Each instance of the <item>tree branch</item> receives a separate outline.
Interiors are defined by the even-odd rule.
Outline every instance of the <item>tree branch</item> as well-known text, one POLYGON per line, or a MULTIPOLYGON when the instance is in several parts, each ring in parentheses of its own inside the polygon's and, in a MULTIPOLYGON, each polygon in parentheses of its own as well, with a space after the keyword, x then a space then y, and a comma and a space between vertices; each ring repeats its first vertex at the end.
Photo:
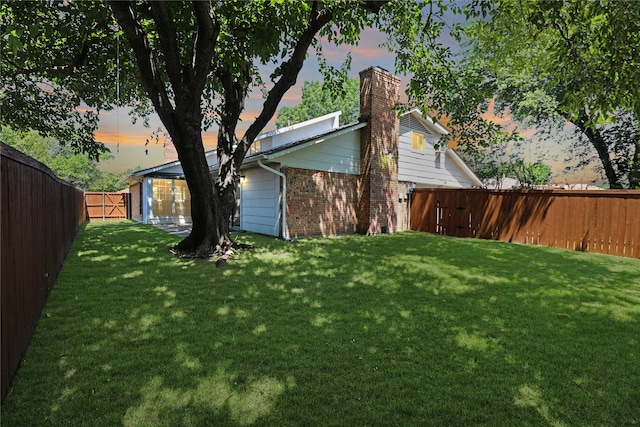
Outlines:
POLYGON ((182 69, 180 61, 180 52, 177 40, 178 38, 169 3, 160 1, 150 3, 151 14, 156 24, 157 29, 166 69, 173 91, 177 95, 183 93, 184 86, 182 76, 182 69))
POLYGON ((293 51, 290 58, 281 65, 281 76, 270 91, 263 105, 263 109, 255 121, 251 124, 234 152, 234 162, 237 167, 241 164, 252 143, 266 124, 274 115, 279 103, 286 92, 290 88, 295 84, 298 75, 304 63, 306 57, 306 53, 318 32, 333 19, 333 12, 329 9, 323 9, 311 15, 306 29, 302 34, 293 51))
MULTIPOLYGON (((12 65, 13 70, 9 70, 3 69, 3 72, 13 78, 20 76, 31 76, 34 74, 46 74, 61 77, 73 75, 76 70, 84 66, 91 51, 91 47, 98 41, 100 41, 100 37, 90 36, 81 45, 79 51, 72 56, 67 62, 61 62, 65 59, 62 57, 60 65, 53 65, 48 68, 44 68, 41 66, 36 66, 28 68, 20 68, 17 64, 11 57, 5 56, 1 60, 12 65)), ((90 34, 98 31, 101 29, 111 33, 107 20, 105 19, 94 25, 91 29, 90 34)))
POLYGON ((193 2, 198 30, 195 42, 194 53, 192 61, 193 77, 193 86, 199 95, 203 91, 208 76, 211 69, 211 61, 216 48, 217 40, 220 30, 220 25, 214 12, 210 1, 195 1, 193 2))
POLYGON ((165 126, 169 126, 173 121, 172 115, 174 110, 162 81, 157 65, 155 61, 155 57, 140 23, 137 18, 130 1, 109 0, 109 3, 119 24, 125 33, 135 55, 140 73, 141 80, 149 97, 157 112, 161 117, 165 126))

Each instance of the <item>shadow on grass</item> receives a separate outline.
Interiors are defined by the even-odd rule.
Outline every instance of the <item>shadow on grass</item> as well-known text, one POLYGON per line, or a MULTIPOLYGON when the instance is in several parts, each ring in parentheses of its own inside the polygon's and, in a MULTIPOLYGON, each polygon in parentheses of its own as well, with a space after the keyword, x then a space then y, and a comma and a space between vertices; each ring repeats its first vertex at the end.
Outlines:
POLYGON ((240 254, 222 270, 211 261, 175 259, 167 250, 180 239, 149 226, 118 223, 86 225, 73 246, 3 409, 2 425, 395 425, 537 424, 606 425, 640 423, 638 407, 640 312, 640 261, 487 241, 445 238, 421 233, 302 240, 289 244, 262 236, 239 234, 237 238, 258 248, 240 254))

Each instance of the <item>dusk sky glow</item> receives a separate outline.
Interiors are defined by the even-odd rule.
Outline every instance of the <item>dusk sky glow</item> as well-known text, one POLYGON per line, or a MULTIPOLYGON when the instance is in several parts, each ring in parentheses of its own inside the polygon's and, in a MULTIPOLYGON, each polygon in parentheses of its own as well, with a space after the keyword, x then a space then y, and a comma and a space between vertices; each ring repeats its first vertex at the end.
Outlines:
MULTIPOLYGON (((144 168, 162 163, 162 138, 157 145, 154 138, 146 147, 145 143, 152 133, 159 128, 164 129, 158 117, 154 115, 149 119, 150 127, 145 129, 140 120, 134 126, 125 108, 101 113, 100 125, 96 135, 97 140, 106 144, 114 159, 100 161, 99 167, 104 170, 120 172, 140 166, 144 168)), ((352 58, 350 76, 356 79, 361 71, 371 66, 378 66, 393 72, 395 57, 380 45, 386 41, 386 35, 372 29, 363 30, 359 46, 344 46, 336 47, 325 41, 322 45, 324 56, 332 66, 341 66, 350 50, 352 58)), ((308 57, 298 78, 296 85, 286 93, 278 108, 297 105, 301 99, 301 89, 305 81, 322 81, 314 50, 310 49, 308 57)), ((260 111, 263 103, 262 92, 252 92, 246 102, 245 110, 241 116, 242 120, 238 127, 239 133, 243 133, 260 111)), ((217 128, 213 127, 203 134, 203 138, 206 150, 214 149, 217 139, 217 128)), ((274 130, 276 116, 274 117, 263 131, 274 130)), ((268 81, 268 75, 273 66, 265 66, 265 80, 268 81)), ((404 78, 402 84, 406 85, 408 79, 404 78)))
MULTIPOLYGON (((111 158, 103 160, 99 163, 99 169, 120 173, 131 169, 152 167, 163 163, 163 137, 164 129, 157 115, 150 116, 150 127, 145 129, 140 119, 136 125, 132 124, 126 108, 102 113, 96 139, 104 143, 111 151, 111 158), (159 143, 151 138, 151 133, 161 129, 159 143), (145 146, 146 139, 150 139, 149 145, 145 146)), ((374 29, 368 29, 362 32, 359 46, 343 46, 337 47, 325 41, 321 41, 323 54, 330 64, 337 67, 342 64, 350 51, 352 57, 350 77, 358 78, 359 72, 372 66, 378 66, 393 73, 395 69, 395 56, 379 45, 386 41, 386 35, 374 29)), ((534 135, 535 129, 523 129, 520 124, 520 134, 530 142, 521 149, 524 160, 528 162, 542 161, 552 167, 555 179, 559 181, 585 182, 598 178, 593 170, 572 171, 569 175, 564 171, 567 141, 561 144, 548 141, 542 143, 534 135)), ((287 92, 278 108, 297 105, 301 99, 301 90, 305 81, 322 81, 314 50, 310 48, 309 55, 298 77, 296 85, 287 92)), ((242 135, 261 110, 263 101, 261 92, 254 90, 247 99, 242 119, 238 126, 238 135, 242 135)), ((215 149, 217 138, 217 128, 215 126, 203 133, 205 150, 215 149)), ((491 116, 492 121, 501 124, 509 131, 516 127, 510 116, 491 116)), ((407 76, 399 76, 401 80, 401 101, 406 100, 404 92, 409 81, 407 76)), ((275 129, 275 115, 262 132, 275 129)), ((269 81, 268 76, 274 66, 264 66, 264 80, 269 81)), ((452 39, 442 41, 457 50, 452 39)))

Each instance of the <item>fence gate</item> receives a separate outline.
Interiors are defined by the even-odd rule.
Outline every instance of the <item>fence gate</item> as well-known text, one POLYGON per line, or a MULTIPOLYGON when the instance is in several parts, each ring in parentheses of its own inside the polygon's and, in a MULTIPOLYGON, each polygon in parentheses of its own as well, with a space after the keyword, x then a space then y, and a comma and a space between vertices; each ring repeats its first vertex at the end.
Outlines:
POLYGON ((89 221, 120 220, 131 218, 130 211, 129 193, 101 192, 87 192, 85 195, 86 214, 89 221))

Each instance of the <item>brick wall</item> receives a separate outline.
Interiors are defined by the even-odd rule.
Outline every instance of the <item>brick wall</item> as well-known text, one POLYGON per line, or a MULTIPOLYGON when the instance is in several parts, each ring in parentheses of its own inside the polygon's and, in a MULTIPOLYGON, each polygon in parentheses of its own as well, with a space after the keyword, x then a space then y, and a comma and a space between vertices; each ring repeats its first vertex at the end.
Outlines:
POLYGON ((167 163, 172 162, 178 160, 178 154, 176 149, 174 145, 171 141, 165 141, 164 146, 164 163, 167 163))
POLYGON ((399 98, 399 79, 379 67, 372 67, 360 72, 360 93, 361 99, 360 114, 368 117, 368 126, 361 130, 361 183, 358 198, 358 232, 364 234, 376 234, 397 231, 398 195, 398 168, 397 161, 398 155, 399 121, 393 108, 399 98))
POLYGON ((138 182, 130 187, 131 218, 138 221, 143 221, 142 199, 143 201, 142 192, 142 183, 138 182))
POLYGON ((356 208, 358 176, 354 175, 284 167, 281 171, 287 178, 287 230, 290 237, 317 236, 323 236, 355 233, 357 220, 356 208))

